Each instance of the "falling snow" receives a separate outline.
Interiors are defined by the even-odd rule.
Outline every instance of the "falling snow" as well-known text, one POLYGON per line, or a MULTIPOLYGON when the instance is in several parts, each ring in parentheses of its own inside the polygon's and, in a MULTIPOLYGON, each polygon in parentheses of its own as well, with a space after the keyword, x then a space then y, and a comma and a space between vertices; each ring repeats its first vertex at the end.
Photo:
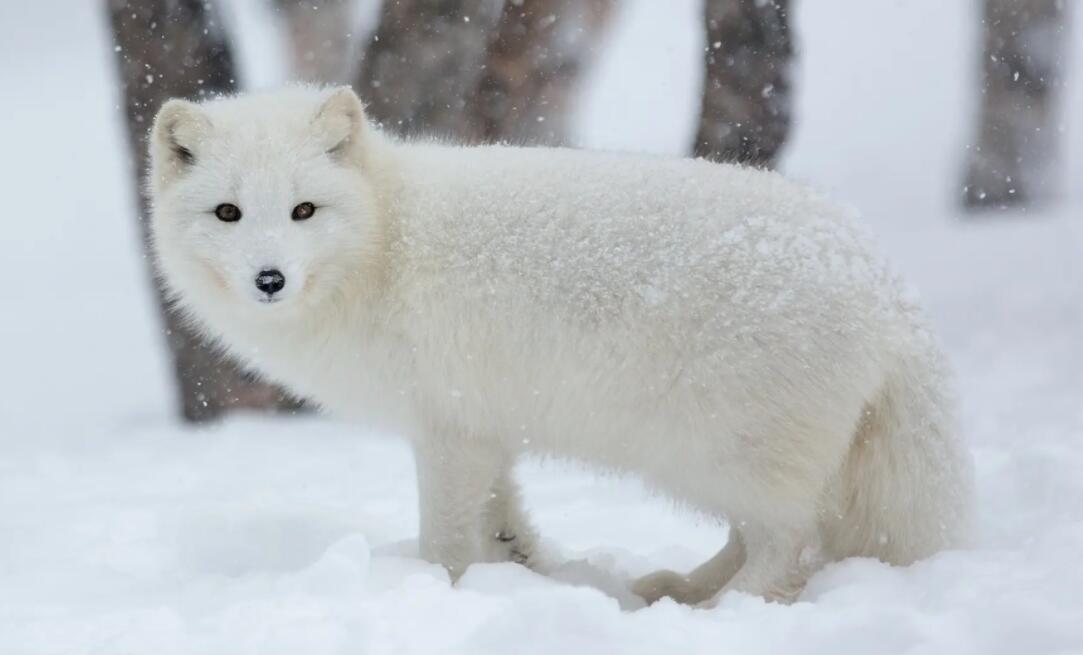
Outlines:
MULTIPOLYGON (((834 565, 815 577, 798 604, 786 607, 735 594, 711 611, 664 602, 646 609, 627 591, 630 578, 660 567, 688 569, 714 553, 726 538, 726 529, 650 496, 633 480, 616 480, 552 462, 530 462, 522 471, 526 496, 554 566, 545 577, 511 564, 476 566, 454 587, 441 569, 417 559, 414 468, 405 446, 392 435, 311 418, 280 421, 239 416, 207 430, 182 429, 174 421, 160 340, 132 220, 127 165, 98 3, 47 1, 3 4, 0 82, 17 93, 0 121, 1 171, 17 193, 34 198, 34 213, 5 223, 11 239, 0 264, 4 288, 0 343, 0 647, 2 653, 605 653, 1070 653, 1083 651, 1083 475, 1083 196, 1077 183, 1047 207, 993 221, 961 221, 949 199, 958 193, 959 146, 969 138, 967 82, 973 74, 967 40, 973 3, 913 0, 903 3, 847 3, 846 20, 812 2, 797 2, 801 68, 795 114, 801 121, 781 163, 789 174, 823 186, 860 207, 879 241, 920 291, 957 370, 964 425, 976 462, 980 509, 976 545, 900 569, 861 559, 834 565)), ((600 148, 681 152, 689 143, 704 41, 698 40, 699 0, 629 0, 597 69, 590 74, 573 127, 579 141, 600 148)), ((1070 180, 1083 179, 1083 145, 1077 129, 1064 138, 1070 180)), ((1067 117, 1083 117, 1083 53, 1077 51, 1067 117)), ((660 287, 642 285, 645 303, 665 303, 660 287)), ((256 42, 247 58, 266 67, 256 42)))

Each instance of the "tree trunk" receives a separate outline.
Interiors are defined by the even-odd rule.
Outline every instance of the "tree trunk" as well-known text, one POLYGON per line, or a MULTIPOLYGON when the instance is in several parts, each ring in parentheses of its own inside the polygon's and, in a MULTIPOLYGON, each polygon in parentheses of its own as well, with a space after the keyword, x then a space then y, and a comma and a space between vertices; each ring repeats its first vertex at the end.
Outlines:
POLYGON ((694 155, 715 160, 770 167, 776 163, 780 150, 788 135, 791 122, 791 97, 790 70, 793 53, 789 23, 788 0, 705 0, 706 67, 701 118, 694 144, 694 155))
POLYGON ((291 75, 294 79, 309 82, 327 84, 347 84, 354 76, 355 51, 353 13, 353 3, 349 0, 273 0, 279 15, 285 21, 290 58, 291 75))
POLYGON ((1042 198, 1052 190, 1058 135, 1055 105, 1066 38, 1066 2, 1062 0, 985 0, 983 11, 983 50, 982 91, 977 145, 970 150, 966 163, 964 205, 972 209, 1020 205, 1042 198))
MULTIPOLYGON (((229 46, 213 3, 202 0, 107 0, 120 80, 123 89, 133 177, 139 190, 143 189, 143 174, 147 169, 147 139, 152 120, 159 106, 170 97, 200 98, 233 91, 236 87, 234 64, 229 46)), ((180 315, 169 306, 157 281, 156 292, 169 348, 172 355, 183 417, 191 421, 209 420, 232 408, 293 407, 283 391, 254 381, 234 364, 222 358, 185 324, 180 315)), ((139 221, 145 249, 145 261, 150 262, 147 198, 141 191, 138 195, 139 221)))
POLYGON ((428 134, 457 136, 464 134, 466 102, 481 77, 489 36, 500 18, 502 0, 390 0, 383 3, 379 24, 367 47, 357 88, 366 102, 369 115, 386 128, 402 135, 428 134))
POLYGON ((567 143, 568 115, 578 77, 585 63, 592 54, 613 7, 613 0, 514 0, 506 3, 500 23, 489 42, 484 71, 467 110, 470 138, 486 141, 506 140, 517 143, 557 145, 567 143))

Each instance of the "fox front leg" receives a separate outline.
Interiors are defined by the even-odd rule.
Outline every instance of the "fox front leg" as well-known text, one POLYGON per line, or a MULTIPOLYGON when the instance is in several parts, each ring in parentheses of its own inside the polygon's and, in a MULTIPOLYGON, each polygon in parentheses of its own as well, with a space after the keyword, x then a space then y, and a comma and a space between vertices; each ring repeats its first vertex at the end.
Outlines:
POLYGON ((434 434, 414 446, 417 466, 420 510, 419 550, 422 557, 447 568, 453 581, 458 579, 470 564, 486 559, 487 508, 492 498, 492 490, 502 471, 502 458, 496 455, 497 446, 451 434, 434 434))
POLYGON ((504 467, 492 487, 483 520, 483 546, 486 550, 485 559, 492 562, 501 562, 510 561, 532 568, 535 564, 535 532, 523 509, 518 485, 512 475, 512 467, 510 461, 504 467))

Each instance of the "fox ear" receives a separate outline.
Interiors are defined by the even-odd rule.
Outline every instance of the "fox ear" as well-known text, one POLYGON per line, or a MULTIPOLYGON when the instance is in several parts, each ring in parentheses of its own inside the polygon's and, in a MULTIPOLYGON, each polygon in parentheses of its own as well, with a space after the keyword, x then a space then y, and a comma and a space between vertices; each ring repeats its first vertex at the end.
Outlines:
POLYGON ((366 124, 362 104, 355 92, 350 87, 337 87, 324 101, 315 115, 312 125, 313 133, 326 152, 334 157, 355 163, 360 163, 360 153, 363 143, 366 124))
POLYGON ((154 121, 150 142, 150 154, 152 165, 152 183, 156 189, 183 173, 197 161, 202 143, 210 135, 211 123, 204 111, 196 103, 178 99, 172 99, 163 104, 154 121))

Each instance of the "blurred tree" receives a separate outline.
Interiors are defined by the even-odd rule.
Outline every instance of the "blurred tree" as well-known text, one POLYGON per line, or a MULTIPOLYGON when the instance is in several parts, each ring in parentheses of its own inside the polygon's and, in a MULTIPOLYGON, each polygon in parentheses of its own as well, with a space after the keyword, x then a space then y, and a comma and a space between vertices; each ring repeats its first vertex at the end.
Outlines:
POLYGON ((790 70, 793 54, 787 0, 706 0, 704 10, 706 41, 706 65, 701 116, 694 144, 694 155, 721 161, 738 162, 759 166, 773 166, 788 135, 791 122, 791 97, 790 70))
POLYGON ((976 145, 970 149, 967 159, 964 186, 964 205, 972 209, 1026 204, 1050 193, 1053 182, 1058 134, 1056 102, 1067 29, 1065 0, 983 0, 983 55, 981 101, 976 145))
POLYGON ((576 79, 593 52, 614 0, 400 0, 383 4, 380 21, 363 58, 357 88, 366 102, 370 117, 401 135, 431 134, 475 141, 510 141, 530 143, 560 144, 567 141, 567 118, 576 79))
POLYGON ((291 75, 293 79, 328 84, 341 84, 350 82, 355 72, 356 55, 353 34, 356 27, 353 23, 353 2, 349 0, 272 0, 279 15, 285 22, 290 56, 291 75))
POLYGON ((587 60, 597 48, 599 36, 613 8, 613 0, 509 0, 505 5, 499 25, 490 37, 483 73, 468 105, 466 117, 471 123, 467 131, 471 138, 486 141, 506 140, 521 143, 558 145, 567 142, 569 108, 575 91, 575 84, 587 60))
POLYGON ((395 0, 383 2, 379 23, 364 54, 357 89, 366 102, 369 116, 390 130, 405 135, 424 133, 453 136, 464 134, 464 117, 467 96, 476 88, 481 76, 490 35, 500 19, 503 0, 395 0))
MULTIPOLYGON (((147 218, 150 209, 143 188, 143 175, 147 168, 147 139, 152 120, 159 106, 170 97, 197 98, 234 91, 237 85, 233 58, 214 3, 203 0, 106 0, 114 41, 115 58, 123 91, 133 177, 138 194, 138 208, 146 262, 151 263, 147 218)), ((256 382, 206 344, 171 307, 152 270, 168 345, 172 354, 183 417, 192 421, 209 420, 232 408, 287 408, 295 405, 281 390, 256 382)))

